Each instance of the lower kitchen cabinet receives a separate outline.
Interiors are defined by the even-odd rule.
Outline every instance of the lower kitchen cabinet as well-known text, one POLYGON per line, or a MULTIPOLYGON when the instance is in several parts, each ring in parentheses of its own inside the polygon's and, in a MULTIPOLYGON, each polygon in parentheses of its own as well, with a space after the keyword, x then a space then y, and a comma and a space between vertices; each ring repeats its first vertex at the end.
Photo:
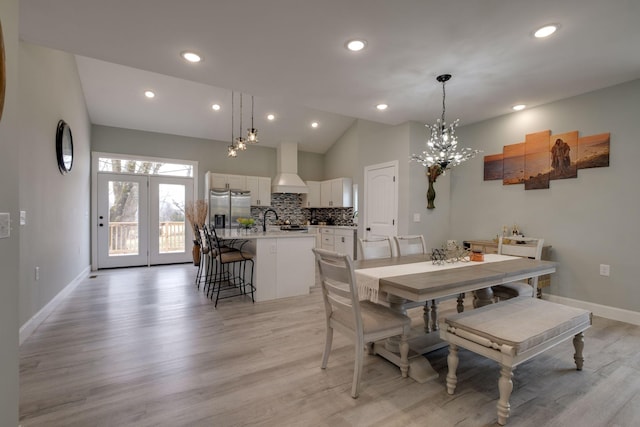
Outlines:
POLYGON ((357 252, 356 247, 356 240, 357 230, 352 228, 326 227, 319 227, 320 243, 320 248, 340 253, 349 254, 355 261, 357 252))

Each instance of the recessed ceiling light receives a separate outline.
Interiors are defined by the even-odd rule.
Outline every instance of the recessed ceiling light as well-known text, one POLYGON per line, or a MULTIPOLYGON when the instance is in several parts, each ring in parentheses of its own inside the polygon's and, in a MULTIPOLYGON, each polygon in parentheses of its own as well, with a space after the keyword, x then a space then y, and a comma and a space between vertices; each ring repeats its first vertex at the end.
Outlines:
POLYGON ((312 128, 317 128, 319 125, 319 123, 317 122, 312 122, 311 125, 312 128))
POLYGON ((346 42, 345 45, 346 48, 351 51, 356 52, 363 50, 366 46, 367 44, 366 40, 360 39, 353 39, 346 42))
POLYGON ((219 111, 221 108, 222 107, 218 104, 213 104, 211 108, 215 111, 219 111))
POLYGON ((155 97, 155 93, 154 92, 150 90, 146 90, 144 93, 145 97, 150 98, 150 99, 155 97))
POLYGON ((559 27, 557 24, 551 24, 543 26, 534 32, 534 36, 537 38, 544 38, 549 36, 556 32, 559 27))
POLYGON ((194 52, 188 51, 184 51, 181 53, 181 57, 187 61, 193 63, 197 63, 201 61, 202 57, 196 53, 194 52))
POLYGON ((273 114, 268 114, 267 117, 268 120, 271 121, 275 120, 275 115, 273 114))
POLYGON ((515 105, 511 108, 515 111, 520 111, 526 108, 526 105, 522 104, 517 104, 519 105, 515 105))
POLYGON ((383 111, 387 109, 388 107, 388 105, 383 103, 376 105, 376 108, 381 111, 383 111))

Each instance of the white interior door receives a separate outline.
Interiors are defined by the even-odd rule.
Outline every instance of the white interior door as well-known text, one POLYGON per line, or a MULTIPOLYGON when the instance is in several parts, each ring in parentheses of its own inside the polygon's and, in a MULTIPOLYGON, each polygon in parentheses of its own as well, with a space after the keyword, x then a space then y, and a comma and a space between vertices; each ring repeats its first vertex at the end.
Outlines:
POLYGON ((185 205, 193 201, 193 179, 187 178, 156 176, 150 176, 149 181, 150 212, 149 233, 149 264, 151 265, 187 262, 192 259, 192 245, 193 234, 185 217, 185 205))
POLYGON ((98 268, 106 268, 148 265, 148 177, 140 175, 102 173, 98 175, 97 198, 97 234, 98 268))
POLYGON ((397 161, 374 165, 365 167, 364 188, 365 193, 364 198, 364 218, 365 238, 372 238, 376 236, 393 236, 397 235, 398 191, 397 173, 398 167, 397 161))

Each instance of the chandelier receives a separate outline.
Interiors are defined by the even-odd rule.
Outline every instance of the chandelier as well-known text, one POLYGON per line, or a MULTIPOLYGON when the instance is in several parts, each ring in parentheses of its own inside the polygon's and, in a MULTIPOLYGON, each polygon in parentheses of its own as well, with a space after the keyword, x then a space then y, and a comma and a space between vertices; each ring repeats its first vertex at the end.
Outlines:
POLYGON ((437 77, 436 80, 442 83, 442 116, 433 124, 425 126, 430 129, 430 137, 426 144, 426 149, 420 155, 412 154, 409 160, 417 162, 430 169, 430 173, 435 175, 434 180, 437 176, 469 159, 473 158, 481 150, 473 150, 469 148, 459 148, 455 130, 459 123, 459 118, 448 125, 445 120, 445 83, 453 77, 449 74, 444 74, 437 77))
POLYGON ((258 130, 254 128, 254 102, 253 95, 251 98, 252 102, 251 115, 251 128, 247 129, 248 133, 246 139, 242 137, 242 121, 243 99, 243 94, 240 92, 239 99, 240 103, 239 120, 239 129, 238 136, 234 138, 234 117, 235 113, 234 104, 235 95, 232 91, 232 106, 231 129, 232 129, 231 136, 231 143, 228 147, 228 157, 236 158, 239 151, 243 151, 247 149, 247 143, 254 144, 258 142, 257 135, 258 130))

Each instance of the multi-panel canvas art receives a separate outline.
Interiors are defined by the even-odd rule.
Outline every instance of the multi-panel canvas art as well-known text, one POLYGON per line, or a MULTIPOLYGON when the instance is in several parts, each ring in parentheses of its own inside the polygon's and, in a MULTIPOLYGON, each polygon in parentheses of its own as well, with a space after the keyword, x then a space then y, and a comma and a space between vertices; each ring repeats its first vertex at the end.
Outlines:
POLYGON ((484 157, 484 180, 502 180, 504 185, 525 184, 525 190, 549 188, 550 180, 577 178, 578 170, 584 168, 609 167, 610 134, 606 133, 582 137, 575 131, 552 135, 550 130, 546 130, 525 135, 525 142, 504 146, 501 154, 488 155, 484 157))

